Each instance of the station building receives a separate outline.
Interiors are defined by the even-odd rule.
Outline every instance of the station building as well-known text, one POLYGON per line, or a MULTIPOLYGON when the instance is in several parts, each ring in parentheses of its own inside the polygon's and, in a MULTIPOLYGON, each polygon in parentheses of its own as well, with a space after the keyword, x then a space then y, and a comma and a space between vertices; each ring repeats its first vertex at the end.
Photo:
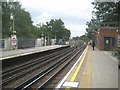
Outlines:
POLYGON ((118 35, 117 28, 113 27, 101 27, 96 33, 96 45, 99 50, 107 50, 107 51, 115 49, 117 47, 118 35))

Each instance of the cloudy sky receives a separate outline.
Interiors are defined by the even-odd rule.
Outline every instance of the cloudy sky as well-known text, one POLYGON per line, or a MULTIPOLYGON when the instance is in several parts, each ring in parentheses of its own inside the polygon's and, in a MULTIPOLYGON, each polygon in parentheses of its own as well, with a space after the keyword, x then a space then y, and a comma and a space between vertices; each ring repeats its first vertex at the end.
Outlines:
POLYGON ((48 22, 52 19, 62 19, 62 20, 64 23, 66 28, 70 30, 71 32, 71 37, 80 36, 84 34, 85 34, 86 30, 85 30, 87 26, 86 27, 86 22, 91 20, 92 15, 91 13, 93 9, 93 5, 90 3, 94 0, 19 0, 21 3, 23 8, 25 8, 25 10, 30 12, 32 19, 33 23, 34 21, 34 25, 35 25, 39 23, 43 23, 45 24, 48 20, 48 22))

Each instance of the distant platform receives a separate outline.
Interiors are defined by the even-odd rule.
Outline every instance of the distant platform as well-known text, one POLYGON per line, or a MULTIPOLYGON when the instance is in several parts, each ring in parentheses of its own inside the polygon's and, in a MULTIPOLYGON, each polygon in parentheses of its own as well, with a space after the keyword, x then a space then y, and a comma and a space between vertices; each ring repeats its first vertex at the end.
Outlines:
POLYGON ((7 58, 11 58, 21 56, 34 53, 41 52, 54 49, 67 46, 68 45, 53 45, 51 46, 46 46, 38 47, 23 49, 10 50, 4 51, 0 51, 0 60, 7 59, 7 58))

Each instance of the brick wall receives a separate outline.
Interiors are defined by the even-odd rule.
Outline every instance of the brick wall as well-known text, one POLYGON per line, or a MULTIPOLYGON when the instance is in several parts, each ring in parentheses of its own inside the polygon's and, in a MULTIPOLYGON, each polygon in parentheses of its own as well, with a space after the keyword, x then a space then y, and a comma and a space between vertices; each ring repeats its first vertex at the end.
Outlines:
MULTIPOLYGON (((116 32, 117 28, 101 28, 97 33, 97 46, 99 50, 104 50, 104 37, 108 37, 115 38, 115 46, 117 46, 118 33, 116 32)), ((110 44, 111 48, 112 46, 112 41, 110 44)), ((111 49, 112 51, 112 48, 111 49)))

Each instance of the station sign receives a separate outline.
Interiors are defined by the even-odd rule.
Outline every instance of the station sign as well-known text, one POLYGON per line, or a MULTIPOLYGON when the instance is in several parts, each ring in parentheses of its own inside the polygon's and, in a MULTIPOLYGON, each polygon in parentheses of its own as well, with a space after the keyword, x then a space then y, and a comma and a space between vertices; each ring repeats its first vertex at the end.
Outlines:
POLYGON ((17 43, 17 39, 16 35, 11 35, 12 45, 16 45, 17 43))

